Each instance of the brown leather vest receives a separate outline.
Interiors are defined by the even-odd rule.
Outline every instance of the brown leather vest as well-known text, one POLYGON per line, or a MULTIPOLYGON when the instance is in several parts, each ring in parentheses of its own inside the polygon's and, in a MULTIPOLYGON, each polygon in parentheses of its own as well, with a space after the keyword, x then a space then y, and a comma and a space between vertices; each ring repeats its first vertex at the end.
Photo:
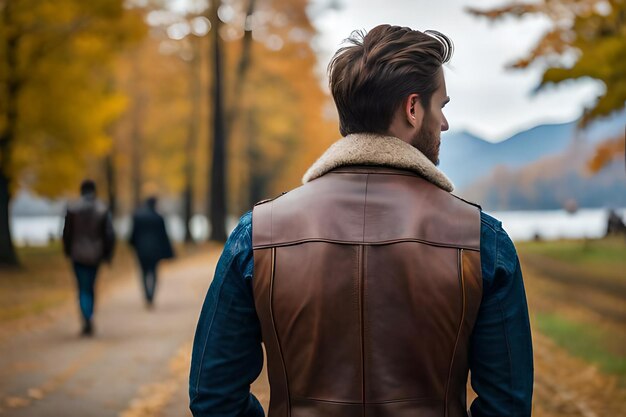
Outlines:
POLYGON ((108 213, 107 208, 103 203, 92 198, 81 197, 78 201, 72 203, 68 208, 66 220, 69 227, 66 231, 67 233, 64 238, 65 245, 68 245, 68 254, 73 261, 86 265, 97 266, 111 250, 111 243, 106 240, 106 225, 108 213))
POLYGON ((378 167, 343 167, 332 171, 276 199, 256 206, 253 213, 254 289, 256 309, 262 326, 271 392, 269 417, 466 416, 466 392, 469 340, 482 296, 479 210, 409 171, 378 167))

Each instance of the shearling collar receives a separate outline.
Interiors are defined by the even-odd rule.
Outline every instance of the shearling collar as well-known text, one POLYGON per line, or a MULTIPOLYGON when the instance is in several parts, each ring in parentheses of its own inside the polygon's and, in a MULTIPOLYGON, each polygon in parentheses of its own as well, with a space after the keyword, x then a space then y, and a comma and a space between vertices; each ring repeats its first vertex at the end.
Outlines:
POLYGON ((451 192, 454 187, 450 180, 421 152, 409 144, 396 137, 365 133, 349 135, 339 140, 329 147, 325 152, 307 171, 301 180, 306 183, 315 179, 338 167, 350 165, 376 165, 409 170, 414 172, 445 191, 451 192))

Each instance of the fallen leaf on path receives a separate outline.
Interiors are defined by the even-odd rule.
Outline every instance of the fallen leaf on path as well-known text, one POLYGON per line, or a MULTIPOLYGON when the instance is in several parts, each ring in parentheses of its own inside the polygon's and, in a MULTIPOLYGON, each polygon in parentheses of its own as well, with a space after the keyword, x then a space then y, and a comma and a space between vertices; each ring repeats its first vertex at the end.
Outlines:
POLYGON ((30 400, 20 397, 9 397, 5 398, 5 403, 7 407, 12 408, 17 408, 24 407, 30 404, 30 400))
POLYGON ((43 391, 40 389, 34 388, 32 388, 28 390, 28 395, 29 397, 34 399, 39 400, 43 399, 44 395, 43 391))

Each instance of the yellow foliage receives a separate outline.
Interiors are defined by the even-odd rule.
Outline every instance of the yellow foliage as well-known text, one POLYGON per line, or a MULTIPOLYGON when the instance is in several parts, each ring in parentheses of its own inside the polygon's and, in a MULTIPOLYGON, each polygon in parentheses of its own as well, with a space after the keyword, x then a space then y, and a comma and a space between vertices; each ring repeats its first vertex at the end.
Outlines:
POLYGON ((5 173, 12 181, 13 189, 19 182, 46 196, 55 196, 69 189, 75 189, 78 183, 86 174, 90 165, 109 151, 111 144, 108 128, 125 108, 126 100, 122 94, 111 89, 111 61, 124 45, 145 34, 145 24, 134 11, 124 9, 122 0, 57 0, 53 2, 29 0, 11 0, 9 12, 5 14, 0 27, 1 80, 3 85, 10 79, 17 80, 15 129, 9 132, 7 101, 0 101, 0 135, 7 138, 9 167, 5 173), (7 57, 11 38, 17 39, 14 45, 17 60, 12 64, 7 57))
POLYGON ((272 0, 261 3, 258 13, 266 13, 274 17, 253 45, 252 65, 244 94, 243 103, 235 130, 234 147, 231 151, 235 162, 231 167, 231 173, 237 181, 233 181, 235 196, 238 201, 239 212, 249 209, 251 201, 242 200, 240 188, 251 188, 248 197, 254 200, 270 197, 299 185, 303 174, 311 163, 335 140, 339 137, 337 121, 324 119, 324 110, 330 99, 322 88, 317 73, 317 58, 311 47, 311 42, 316 33, 305 11, 307 1, 272 0), (271 43, 278 40, 282 46, 278 48, 271 43))
MULTIPOLYGON (((202 73, 200 81, 202 104, 195 117, 201 117, 193 162, 186 155, 192 116, 191 97, 195 92, 188 61, 181 58, 190 47, 190 40, 175 41, 167 38, 164 27, 152 27, 148 37, 144 17, 150 10, 124 9, 122 0, 60 0, 53 2, 15 0, 14 26, 23 32, 19 52, 18 74, 25 81, 20 90, 16 137, 11 152, 11 176, 45 195, 53 196, 75 188, 80 179, 88 174, 102 179, 103 157, 111 154, 116 173, 119 199, 129 209, 133 193, 145 183, 153 184, 161 193, 173 196, 181 192, 185 184, 184 173, 189 162, 195 165, 196 192, 203 196, 209 170, 208 133, 212 122, 209 118, 210 48, 206 38, 199 41, 202 73), (131 41, 140 39, 131 49, 127 48, 131 41)), ((252 200, 271 195, 298 185, 305 170, 339 135, 336 120, 323 116, 330 100, 318 78, 316 56, 310 45, 315 32, 306 12, 307 0, 256 0, 256 11, 266 18, 254 35, 249 73, 243 81, 237 79, 242 47, 243 21, 247 0, 230 2, 239 15, 225 27, 226 69, 226 104, 235 114, 235 123, 229 136, 229 181, 231 212, 249 209, 252 200), (233 91, 240 91, 241 97, 233 97, 233 91), (242 88, 234 88, 242 81, 242 88)), ((0 129, 6 125, 6 111, 0 113, 0 129)), ((0 27, 1 37, 12 28, 0 27)))
POLYGON ((133 207, 132 194, 140 191, 144 184, 152 184, 155 191, 162 196, 175 196, 182 191, 184 184, 184 170, 186 162, 185 147, 188 136, 189 119, 191 111, 189 97, 189 81, 187 64, 177 53, 163 54, 159 50, 161 44, 168 41, 163 31, 154 27, 150 35, 126 53, 120 56, 116 64, 115 85, 128 94, 128 105, 122 117, 116 124, 114 131, 115 167, 117 172, 119 196, 123 207, 128 211, 133 207))
POLYGON ((546 15, 553 21, 553 27, 537 43, 528 55, 519 59, 510 66, 517 68, 525 68, 534 63, 541 62, 546 66, 539 89, 547 84, 588 77, 601 81, 605 85, 606 89, 584 114, 581 120, 581 128, 596 119, 621 109, 626 105, 626 37, 626 2, 622 0, 544 0, 530 4, 518 0, 514 0, 507 5, 489 10, 467 9, 472 14, 494 20, 507 16, 522 16, 535 13, 546 15), (572 65, 567 59, 559 60, 564 57, 570 58, 575 56, 575 61, 572 65))
POLYGON ((592 173, 596 173, 613 161, 620 158, 623 160, 625 159, 625 137, 619 137, 621 138, 610 139, 603 142, 596 147, 595 154, 588 162, 587 167, 592 173))

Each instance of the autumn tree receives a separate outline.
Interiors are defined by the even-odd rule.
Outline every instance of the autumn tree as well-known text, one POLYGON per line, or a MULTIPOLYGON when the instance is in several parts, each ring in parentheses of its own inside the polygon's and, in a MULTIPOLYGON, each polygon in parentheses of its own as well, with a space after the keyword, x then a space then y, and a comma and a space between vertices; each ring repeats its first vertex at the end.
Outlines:
MULTIPOLYGON (((510 64, 511 68, 524 69, 536 63, 545 64, 545 69, 538 90, 549 84, 558 84, 565 81, 589 77, 603 83, 606 89, 583 113, 579 125, 582 129, 594 120, 624 108, 626 104, 626 29, 626 3, 622 0, 545 0, 531 3, 515 0, 503 6, 487 10, 468 8, 469 13, 492 20, 502 19, 506 16, 522 17, 529 14, 538 14, 547 16, 553 23, 552 28, 544 35, 527 55, 510 64)), ((598 151, 606 156, 606 149, 602 148, 598 151)), ((590 164, 598 170, 597 163, 590 164)), ((604 162, 612 159, 603 157, 604 162)))
MULTIPOLYGON (((196 35, 201 35, 205 28, 198 28, 189 41, 190 54, 189 65, 189 95, 191 110, 189 117, 189 127, 186 144, 185 181, 183 196, 183 219, 185 230, 184 239, 186 243, 192 243, 193 239, 191 229, 191 220, 194 214, 194 205, 195 201, 194 194, 196 170, 196 165, 195 160, 199 139, 202 114, 201 116, 203 86, 201 73, 202 57, 202 48, 201 39, 196 35)), ((202 20, 195 20, 202 18, 197 15, 194 19, 197 27, 202 20)))
POLYGON ((122 46, 143 33, 143 22, 123 5, 123 0, 59 0, 51 3, 34 0, 5 0, 0 3, 0 146, 0 264, 9 265, 18 263, 9 228, 9 206, 13 190, 20 184, 28 186, 44 196, 54 196, 70 187, 75 188, 90 162, 106 153, 110 144, 107 128, 123 109, 125 104, 124 96, 113 91, 107 85, 109 65, 113 56, 122 46))
MULTIPOLYGON (((625 142, 624 137, 618 137, 616 138, 608 139, 600 143, 596 148, 594 154, 587 164, 588 170, 594 173, 599 171, 603 168, 608 165, 621 156, 623 159, 625 156, 625 142)), ((626 163, 626 159, 622 162, 626 163)))
MULTIPOLYGON (((179 140, 180 147, 199 150, 204 143, 195 146, 192 139, 201 131, 209 136, 207 152, 195 152, 207 156, 196 162, 194 181, 200 183, 207 177, 209 211, 214 233, 211 238, 217 240, 226 238, 226 215, 239 213, 250 208, 252 203, 299 183, 302 174, 308 166, 338 135, 336 120, 323 114, 331 102, 317 75, 317 58, 310 45, 316 33, 306 12, 307 1, 265 0, 235 0, 213 3, 213 9, 194 9, 192 13, 165 24, 172 38, 166 49, 183 53, 186 48, 191 51, 189 63, 192 68, 180 71, 179 78, 189 78, 186 89, 180 83, 178 90, 191 91, 188 136, 179 140), (207 66, 200 65, 203 75, 198 79, 194 74, 196 49, 207 51, 207 66), (198 111, 197 99, 206 86, 207 119, 198 125, 198 116, 206 113, 198 111), (206 36, 192 32, 196 18, 205 18, 210 28, 206 36), (220 69, 220 81, 215 81, 216 68, 220 69), (216 85, 220 99, 216 101, 216 85)), ((178 106, 160 103, 171 111, 178 106)), ((162 58, 155 56, 148 61, 158 63, 162 58)), ((147 123, 158 125, 159 121, 148 118, 147 123)), ((187 169, 192 159, 187 158, 187 169)), ((173 174, 168 166, 167 175, 173 174)))
POLYGON ((249 208, 251 203, 273 192, 277 183, 295 167, 296 174, 290 183, 296 185, 305 168, 336 135, 336 123, 324 120, 323 112, 328 99, 316 74, 316 57, 310 45, 316 33, 306 13, 307 1, 260 0, 214 2, 207 12, 211 25, 211 85, 210 106, 212 110, 210 164, 209 210, 212 229, 211 240, 222 240, 226 238, 226 214, 249 208))
POLYGON ((227 166, 226 151, 228 133, 226 129, 223 77, 223 41, 220 34, 221 22, 218 14, 222 1, 213 0, 208 11, 208 17, 212 23, 213 29, 211 33, 212 55, 212 86, 211 103, 213 116, 212 123, 211 171, 209 193, 209 215, 211 226, 211 232, 210 239, 222 242, 226 241, 227 190, 226 179, 227 166))
POLYGON ((229 159, 232 163, 229 172, 231 194, 229 198, 230 206, 240 213, 251 208, 252 204, 262 199, 274 196, 299 184, 301 176, 307 168, 338 135, 337 123, 335 118, 325 116, 325 111, 332 102, 324 90, 318 74, 317 57, 311 46, 316 33, 307 13, 307 1, 266 0, 257 2, 252 17, 244 22, 242 10, 237 14, 239 21, 235 18, 226 26, 225 35, 230 41, 228 68, 237 68, 240 57, 245 56, 245 33, 242 29, 246 24, 251 34, 249 73, 242 84, 236 71, 227 71, 227 85, 233 86, 229 91, 241 91, 230 93, 229 107, 237 112, 230 136, 229 159))
POLYGON ((164 200, 175 201, 185 188, 187 160, 187 147, 189 132, 189 117, 194 114, 190 97, 191 79, 187 62, 191 59, 186 49, 181 49, 175 40, 169 38, 164 27, 152 26, 148 36, 120 57, 116 66, 116 84, 128 97, 127 111, 116 122, 114 134, 115 154, 115 168, 119 175, 117 186, 123 212, 127 213, 138 207, 149 194, 156 194, 164 200))

